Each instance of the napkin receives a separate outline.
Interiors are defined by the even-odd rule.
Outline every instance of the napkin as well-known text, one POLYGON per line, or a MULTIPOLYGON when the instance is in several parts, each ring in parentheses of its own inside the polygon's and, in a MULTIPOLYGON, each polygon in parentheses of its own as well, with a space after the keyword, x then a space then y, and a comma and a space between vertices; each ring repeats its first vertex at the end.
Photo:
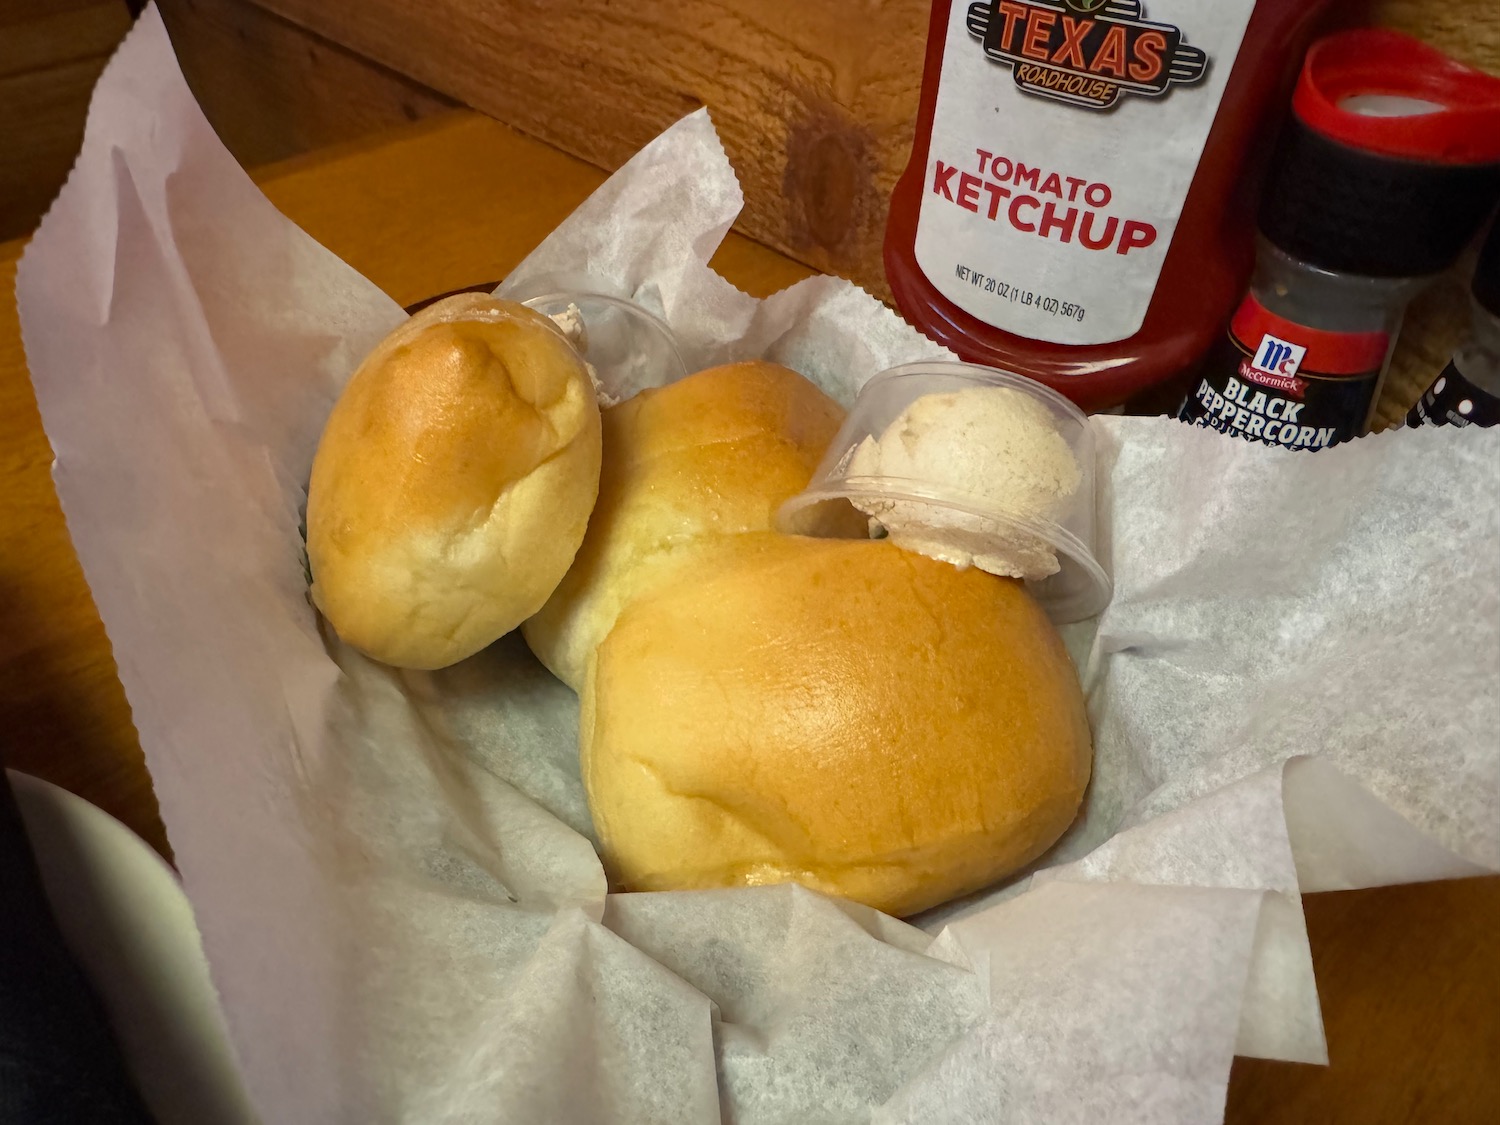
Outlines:
MULTIPOLYGON (((77 165, 18 268, 22 333, 68 526, 109 636, 248 1087, 265 1122, 1217 1121, 1235 1052, 1320 1062, 1325 1055, 1299 892, 1471 874, 1500 869, 1500 438, 1474 429, 1389 433, 1310 456, 1240 443, 1161 419, 1099 419, 1100 518, 1117 594, 1106 614, 1068 636, 1089 692, 1097 765, 1081 819, 1047 858, 1009 884, 906 923, 793 886, 666 894, 608 895, 577 773, 577 702, 512 636, 455 668, 424 674, 384 668, 339 645, 308 604, 300 528, 309 464, 332 401, 365 352, 404 316, 388 297, 277 213, 225 151, 196 107, 151 7, 100 78, 77 165)), ((942 353, 851 283, 815 277, 761 302, 738 292, 706 265, 743 201, 707 113, 696 112, 647 146, 537 248, 499 290, 514 297, 577 287, 632 298, 668 320, 689 367, 759 356, 795 367, 845 403, 880 369, 942 353)))

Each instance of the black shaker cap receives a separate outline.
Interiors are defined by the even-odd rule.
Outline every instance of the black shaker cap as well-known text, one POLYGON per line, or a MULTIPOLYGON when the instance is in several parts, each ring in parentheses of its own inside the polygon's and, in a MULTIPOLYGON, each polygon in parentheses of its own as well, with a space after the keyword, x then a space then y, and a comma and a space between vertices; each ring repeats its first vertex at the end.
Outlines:
POLYGON ((1379 277, 1416 277, 1440 272, 1450 266, 1477 231, 1500 196, 1500 165, 1445 165, 1363 151, 1325 137, 1294 117, 1282 132, 1260 213, 1260 226, 1267 239, 1290 255, 1325 270, 1379 277))
POLYGON ((1277 146, 1260 215, 1262 233, 1285 252, 1326 270, 1382 277, 1413 277, 1439 272, 1451 265, 1500 198, 1500 80, 1460 63, 1410 37, 1383 29, 1359 29, 1330 35, 1309 49, 1293 100, 1293 111, 1277 146))

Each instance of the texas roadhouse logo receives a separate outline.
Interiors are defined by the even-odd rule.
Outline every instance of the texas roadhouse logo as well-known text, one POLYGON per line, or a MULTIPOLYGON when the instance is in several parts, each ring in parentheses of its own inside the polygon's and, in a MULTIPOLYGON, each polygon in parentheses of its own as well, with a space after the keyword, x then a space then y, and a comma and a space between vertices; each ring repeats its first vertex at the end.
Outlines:
POLYGON ((1174 84, 1191 84, 1203 79, 1209 59, 1205 52, 1184 42, 1183 32, 1176 26, 1145 21, 1140 0, 981 0, 968 7, 967 26, 992 61, 1011 67, 1017 87, 1033 94, 1099 110, 1114 106, 1122 93, 1160 97, 1174 84))

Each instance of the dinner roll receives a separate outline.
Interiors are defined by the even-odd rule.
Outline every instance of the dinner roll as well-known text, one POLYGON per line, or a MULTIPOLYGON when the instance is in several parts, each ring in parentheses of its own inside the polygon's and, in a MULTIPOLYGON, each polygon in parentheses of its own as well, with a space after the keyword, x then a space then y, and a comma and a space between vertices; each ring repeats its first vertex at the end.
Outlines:
POLYGON ((600 416, 588 368, 549 319, 513 302, 467 293, 440 301, 414 316, 379 344, 355 372, 328 419, 313 463, 307 508, 307 544, 314 602, 343 640, 384 663, 410 668, 437 669, 477 652, 537 612, 561 580, 578 550, 597 494, 601 452, 600 416))
POLYGON ((532 651, 553 673, 576 690, 581 686, 586 664, 625 603, 686 569, 695 576, 714 571, 706 556, 720 548, 722 536, 770 529, 779 504, 805 487, 844 416, 840 407, 800 375, 772 363, 746 362, 706 370, 662 388, 648 390, 604 412, 604 464, 597 505, 575 564, 542 610, 522 627, 532 651))
POLYGON ((1016 581, 928 559, 885 542, 805 539, 767 533, 734 536, 712 564, 625 606, 600 645, 582 688, 581 755, 590 808, 611 877, 629 890, 664 890, 794 882, 906 916, 988 885, 1042 854, 1074 819, 1090 772, 1090 735, 1076 673, 1050 621, 1016 581))
POLYGON ((840 409, 795 373, 766 364, 747 364, 706 372, 604 412, 605 460, 599 503, 574 568, 524 634, 542 660, 581 691, 580 747, 584 782, 604 861, 616 885, 634 891, 795 882, 904 915, 986 886, 1042 854, 1075 817, 1090 770, 1090 737, 1077 675, 1048 619, 1017 582, 906 552, 888 541, 792 538, 770 530, 777 506, 805 485, 840 422, 840 409))

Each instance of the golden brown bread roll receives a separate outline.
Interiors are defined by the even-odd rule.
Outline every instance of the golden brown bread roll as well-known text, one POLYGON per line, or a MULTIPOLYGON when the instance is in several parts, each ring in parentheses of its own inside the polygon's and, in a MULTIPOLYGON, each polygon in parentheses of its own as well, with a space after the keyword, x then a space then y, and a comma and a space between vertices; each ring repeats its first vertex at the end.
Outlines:
POLYGON ((795 882, 905 916, 988 885, 1040 855, 1074 819, 1090 772, 1090 735, 1075 671, 1049 620, 1017 582, 938 562, 882 542, 802 539, 771 534, 737 536, 708 570, 626 606, 599 648, 582 693, 581 753, 590 807, 611 876, 630 889, 656 890, 795 882))
POLYGON ((411 668, 439 668, 478 652, 540 608, 566 572, 580 544, 597 493, 601 450, 600 415, 587 367, 550 320, 520 305, 473 293, 448 298, 415 315, 378 345, 355 372, 329 417, 314 461, 308 496, 307 543, 314 601, 343 640, 384 663, 411 668))
POLYGON ((747 362, 706 370, 666 387, 645 392, 604 412, 604 463, 597 504, 574 565, 542 610, 522 627, 526 641, 544 665, 576 690, 581 687, 586 662, 609 629, 620 607, 685 567, 704 574, 713 568, 703 555, 718 548, 720 536, 770 529, 779 504, 805 487, 818 461, 844 418, 840 407, 800 375, 771 363, 747 362))
POLYGON ((770 531, 775 507, 805 485, 841 419, 841 410, 797 374, 766 364, 744 364, 700 374, 604 412, 605 460, 598 506, 574 568, 524 634, 542 660, 581 691, 581 758, 589 803, 611 876, 629 889, 654 890, 794 881, 904 915, 987 885, 1041 854, 1073 820, 1089 775, 1090 740, 1078 678, 1051 624, 1018 583, 907 553, 887 542, 790 538, 770 531))

